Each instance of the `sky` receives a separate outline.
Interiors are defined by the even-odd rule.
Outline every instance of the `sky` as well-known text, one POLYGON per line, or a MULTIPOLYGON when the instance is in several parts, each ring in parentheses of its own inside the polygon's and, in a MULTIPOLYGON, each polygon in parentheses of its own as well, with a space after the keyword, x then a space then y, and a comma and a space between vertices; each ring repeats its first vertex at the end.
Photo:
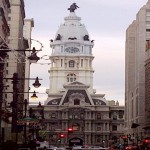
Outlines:
POLYGON ((105 98, 108 100, 112 100, 119 101, 120 105, 124 105, 125 91, 125 44, 126 30, 132 21, 136 19, 136 15, 141 7, 146 4, 148 0, 123 0, 125 1, 117 0, 25 0, 25 7, 26 19, 34 18, 34 26, 32 32, 32 39, 34 39, 32 43, 32 47, 36 46, 37 51, 42 45, 42 51, 38 52, 38 56, 42 59, 35 64, 31 64, 31 77, 35 77, 37 76, 43 80, 40 81, 42 85, 39 89, 34 89, 31 85, 31 90, 36 90, 38 97, 34 102, 42 102, 47 99, 46 89, 50 88, 49 87, 49 75, 48 71, 50 67, 50 62, 48 58, 51 54, 50 39, 54 39, 56 33, 59 28, 60 24, 64 23, 64 17, 68 16, 70 12, 67 10, 72 3, 76 3, 80 7, 75 11, 77 16, 81 17, 81 22, 85 25, 88 32, 90 36, 90 39, 94 39, 93 56, 95 57, 93 61, 93 67, 95 71, 93 77, 93 87, 96 91, 97 94, 105 94, 105 98))

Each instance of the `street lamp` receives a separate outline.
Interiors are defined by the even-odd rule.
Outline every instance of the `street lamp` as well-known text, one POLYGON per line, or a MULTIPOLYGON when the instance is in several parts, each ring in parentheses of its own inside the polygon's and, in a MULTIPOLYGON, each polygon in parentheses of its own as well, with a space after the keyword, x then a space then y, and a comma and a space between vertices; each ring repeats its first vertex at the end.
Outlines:
POLYGON ((40 87, 41 84, 39 82, 39 78, 37 77, 36 76, 35 83, 31 84, 36 88, 40 87))
MULTIPOLYGON (((32 39, 29 40, 34 40, 34 41, 39 43, 41 46, 42 47, 38 50, 34 49, 36 48, 34 46, 33 49, 25 49, 30 47, 25 47, 22 49, 10 49, 8 45, 7 44, 4 39, 2 39, 2 43, 0 43, 0 79, 0 143, 1 145, 2 137, 2 120, 3 118, 2 114, 6 111, 2 109, 6 109, 6 105, 5 107, 4 104, 3 98, 4 94, 2 93, 10 93, 12 92, 5 92, 3 88, 5 83, 4 84, 3 79, 5 79, 6 75, 6 63, 7 63, 13 60, 13 63, 26 63, 27 65, 30 63, 34 63, 36 62, 41 58, 37 56, 37 52, 42 51, 43 45, 39 41, 32 39), (8 53, 10 53, 10 52, 15 55, 15 59, 8 59, 8 53), (27 51, 30 53, 25 53, 27 51), (25 61, 28 59, 30 61, 25 61), (1 108, 3 107, 4 105, 4 108, 1 108)), ((12 81, 13 85, 13 102, 15 102, 15 98, 18 103, 20 103, 24 98, 18 97, 19 91, 20 90, 20 93, 26 93, 23 91, 27 91, 30 89, 26 89, 22 88, 24 83, 23 82, 18 84, 20 84, 20 89, 18 89, 17 86, 18 81, 14 82, 15 80, 12 81), (16 84, 16 88, 15 86, 16 84)), ((25 65, 22 65, 23 70, 19 72, 22 72, 21 75, 22 73, 21 77, 25 77, 25 76, 29 77, 28 75, 24 73, 24 71, 25 65)), ((13 111, 12 115, 19 110, 16 110, 21 108, 13 108, 12 113, 13 111)), ((39 87, 40 86, 40 82, 39 84, 38 82, 34 84, 35 87, 39 87)), ((29 80, 27 79, 18 79, 21 80, 29 80)), ((14 38, 12 39, 8 39, 10 40, 14 40, 14 38)), ((14 107, 15 107, 18 105, 16 104, 14 107)), ((28 87, 30 86, 25 86, 28 87)), ((1 39, 1 35, 0 37, 1 39)), ((6 79, 8 79, 7 77, 6 79)), ((7 89, 5 90, 7 91, 7 89)), ((25 95, 24 96, 25 98, 25 95)), ((10 100, 9 101, 10 103, 10 100)))
POLYGON ((33 94, 31 97, 33 99, 38 98, 38 97, 35 92, 35 90, 33 94))
MULTIPOLYGON (((17 124, 18 112, 17 108, 18 110, 17 102, 18 104, 18 90, 17 86, 18 80, 28 80, 32 79, 31 80, 35 78, 18 78, 18 74, 16 73, 14 73, 13 76, 12 80, 13 86, 13 97, 14 107, 12 109, 12 133, 16 133, 16 142, 18 137, 17 136, 17 124)), ((37 79, 39 78, 36 78, 36 80, 38 83, 38 84, 34 83, 35 86, 38 87, 41 85, 37 79)), ((35 92, 34 90, 33 96, 36 97, 35 92)))
POLYGON ((32 62, 30 63, 35 63, 41 58, 36 55, 37 51, 34 46, 32 50, 31 56, 28 57, 28 59, 32 62))

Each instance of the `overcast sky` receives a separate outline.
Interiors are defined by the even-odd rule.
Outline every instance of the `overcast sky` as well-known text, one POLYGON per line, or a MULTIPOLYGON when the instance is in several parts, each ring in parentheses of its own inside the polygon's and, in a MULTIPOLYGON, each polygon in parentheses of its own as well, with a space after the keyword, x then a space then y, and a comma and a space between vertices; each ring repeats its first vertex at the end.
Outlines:
MULTIPOLYGON (((105 94, 105 98, 108 100, 112 100, 119 101, 121 105, 124 105, 125 81, 125 35, 127 27, 136 19, 136 15, 141 7, 146 4, 148 0, 84 0, 25 0, 25 5, 26 19, 34 18, 34 27, 32 33, 32 38, 41 42, 43 46, 43 51, 38 53, 40 57, 44 55, 51 55, 51 49, 49 46, 50 42, 49 41, 50 39, 54 39, 56 33, 61 23, 64 23, 64 17, 68 16, 70 12, 67 10, 74 1, 79 7, 76 11, 77 16, 81 17, 81 23, 85 24, 86 28, 88 31, 91 39, 95 40, 95 44, 93 50, 93 54, 95 58, 93 62, 94 74, 94 89, 100 94, 105 94)), ((47 96, 46 94, 42 94, 43 93, 49 88, 49 76, 48 71, 51 65, 45 64, 51 62, 45 59, 49 58, 45 56, 44 59, 40 60, 37 65, 31 64, 31 77, 38 77, 44 79, 41 81, 42 85, 41 88, 35 90, 41 92, 41 94, 37 94, 40 97, 35 102, 46 100, 47 96)), ((40 44, 36 45, 38 50, 40 48, 40 44)), ((38 42, 33 42, 33 46, 38 42)))

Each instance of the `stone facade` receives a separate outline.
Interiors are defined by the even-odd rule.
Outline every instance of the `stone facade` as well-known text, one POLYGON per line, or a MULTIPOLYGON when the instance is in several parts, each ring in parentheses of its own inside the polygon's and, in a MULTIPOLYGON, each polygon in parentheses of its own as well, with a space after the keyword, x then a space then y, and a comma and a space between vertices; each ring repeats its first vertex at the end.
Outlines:
MULTIPOLYGON (((34 20, 32 19, 25 19, 24 22, 23 34, 25 39, 27 39, 29 47, 28 49, 31 50, 31 35, 32 29, 34 26, 34 20)), ((25 68, 25 78, 29 78, 30 76, 30 65, 31 63, 29 59, 26 59, 25 68)), ((29 86, 30 88, 29 81, 31 80, 25 80, 24 89, 25 92, 28 92, 29 90, 29 86)), ((29 93, 24 93, 24 99, 30 100, 29 99, 29 93)), ((26 56, 30 56, 30 53, 32 52, 29 51, 24 52, 26 53, 26 56)))
POLYGON ((6 51, 8 48, 8 38, 10 31, 9 25, 8 22, 9 18, 8 16, 10 9, 10 5, 9 0, 0 0, 0 142, 4 141, 4 125, 7 120, 8 122, 8 120, 5 116, 7 112, 4 108, 5 108, 5 98, 3 92, 3 91, 6 87, 5 88, 6 82, 2 79, 6 77, 6 72, 7 74, 6 67, 7 64, 5 63, 7 59, 7 55, 6 51))
POLYGON ((145 71, 145 55, 147 58, 148 54, 147 51, 145 54, 146 46, 146 42, 150 37, 149 30, 150 32, 149 25, 150 27, 149 21, 150 11, 150 1, 148 1, 147 4, 140 9, 136 16, 136 18, 128 28, 126 32, 126 42, 125 71, 125 127, 128 133, 132 134, 132 133, 140 135, 140 134, 144 133, 145 121, 145 105, 147 105, 145 102, 145 92, 147 93, 147 86, 145 91, 145 84, 146 86, 148 85, 144 82, 149 78, 145 79, 145 76, 148 77, 146 74, 148 70, 148 64, 146 64, 146 73, 145 71), (132 128, 132 124, 134 124, 135 123, 139 125, 139 126, 135 128, 132 128))
MULTIPOLYGON (((23 78, 25 77, 25 53, 22 51, 16 51, 19 50, 24 50, 26 46, 25 43, 26 43, 24 38, 23 35, 23 30, 25 14, 24 5, 24 1, 22 0, 11 0, 10 3, 10 8, 8 16, 9 19, 8 24, 10 28, 10 31, 8 39, 8 49, 10 50, 7 54, 8 56, 6 61, 5 62, 6 66, 5 67, 6 71, 6 75, 5 78, 10 78, 8 79, 4 79, 5 83, 4 86, 7 86, 7 88, 4 88, 3 92, 6 94, 4 94, 5 98, 5 106, 10 113, 12 112, 12 107, 11 109, 10 104, 13 100, 13 87, 11 78, 13 77, 13 73, 18 73, 18 77, 23 79, 21 80, 18 81, 17 88, 19 89, 18 93, 23 93, 24 91, 24 80, 23 78)), ((5 137, 4 141, 8 140, 12 140, 16 141, 15 133, 13 134, 12 135, 11 129, 12 123, 11 118, 10 116, 8 122, 5 122, 4 125, 4 133, 5 137)), ((24 98, 23 94, 19 94, 18 97, 17 104, 16 104, 18 111, 22 112, 23 115, 23 103, 24 98)), ((18 112, 17 116, 19 114, 18 112)))
POLYGON ((107 101, 103 99, 103 96, 97 97, 93 97, 92 101, 94 102, 92 106, 89 98, 85 97, 86 94, 87 93, 79 90, 69 90, 66 96, 64 97, 68 99, 68 102, 64 103, 65 104, 60 105, 61 98, 52 100, 49 104, 43 106, 44 117, 42 120, 41 113, 41 109, 39 112, 39 107, 33 106, 29 107, 33 109, 32 114, 33 115, 40 118, 40 125, 35 128, 35 131, 39 130, 39 136, 44 136, 45 140, 49 141, 51 145, 60 145, 58 144, 73 146, 74 144, 81 145, 91 145, 108 146, 112 140, 115 142, 121 142, 121 136, 124 135, 124 106, 120 106, 113 101, 109 102, 114 103, 110 105, 107 101), (73 129, 73 133, 68 131, 69 127, 73 129), (64 135, 64 138, 61 138, 60 135, 64 135), (59 139, 61 141, 59 144, 59 139))
POLYGON ((149 11, 150 5, 150 1, 148 4, 147 2, 146 19, 146 23, 147 21, 146 26, 146 48, 145 63, 145 117, 146 115, 145 120, 145 129, 148 136, 150 133, 150 112, 149 114, 150 108, 150 98, 149 100, 150 96, 150 54, 149 56, 150 50, 150 26, 149 28, 150 24, 149 25, 150 17, 150 9, 149 11))
MULTIPOLYGON (((75 12, 70 12, 69 16, 64 18, 65 21, 59 28, 54 39, 51 39, 51 43, 52 53, 50 57, 51 62, 51 66, 49 71, 50 77, 49 75, 50 82, 49 87, 51 88, 47 89, 48 98, 43 106, 44 118, 45 119, 41 119, 40 132, 45 131, 44 135, 47 140, 53 145, 57 145, 62 144, 73 146, 74 144, 81 145, 108 145, 111 140, 109 139, 118 140, 119 142, 120 136, 124 134, 124 106, 119 106, 119 102, 115 103, 114 101, 108 101, 104 98, 105 94, 96 94, 96 90, 93 87, 93 75, 94 71, 92 66, 92 62, 94 58, 92 54, 92 49, 95 43, 91 39, 84 25, 80 22, 81 18, 77 16, 75 12), (73 133, 68 131, 69 128, 73 129, 73 133), (60 138, 62 134, 64 138, 60 138)), ((29 106, 32 108, 34 116, 38 116, 38 110, 36 106, 29 106)))

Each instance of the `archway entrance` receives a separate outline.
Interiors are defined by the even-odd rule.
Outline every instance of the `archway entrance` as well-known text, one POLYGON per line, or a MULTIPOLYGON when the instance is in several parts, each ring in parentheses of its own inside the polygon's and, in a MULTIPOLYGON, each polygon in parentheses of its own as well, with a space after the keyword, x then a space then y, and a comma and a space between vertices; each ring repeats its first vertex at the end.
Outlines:
POLYGON ((76 146, 83 146, 83 140, 79 138, 73 138, 69 140, 69 147, 76 146))

